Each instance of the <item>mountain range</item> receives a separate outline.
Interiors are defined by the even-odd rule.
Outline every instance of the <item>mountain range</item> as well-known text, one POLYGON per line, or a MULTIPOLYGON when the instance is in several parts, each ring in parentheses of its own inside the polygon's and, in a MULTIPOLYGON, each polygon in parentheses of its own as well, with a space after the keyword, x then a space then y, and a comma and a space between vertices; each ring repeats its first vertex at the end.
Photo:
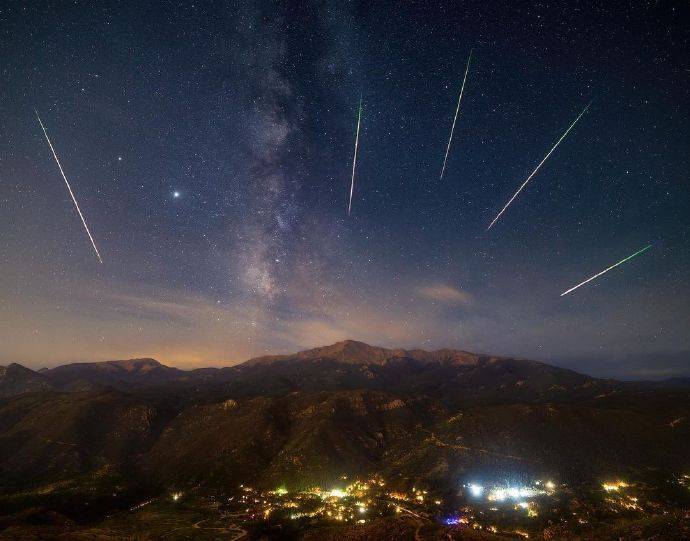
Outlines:
POLYGON ((428 351, 379 348, 351 340, 290 355, 259 357, 233 367, 180 370, 149 359, 70 364, 36 372, 15 363, 0 369, 0 495, 20 508, 27 503, 16 495, 30 493, 42 503, 67 501, 64 494, 93 495, 96 485, 113 493, 148 492, 185 486, 226 487, 246 483, 262 487, 324 485, 345 476, 381 474, 393 484, 421 483, 448 491, 474 476, 503 478, 541 475, 573 483, 589 482, 613 475, 645 477, 661 472, 690 472, 690 388, 681 383, 631 383, 599 379, 535 361, 473 354, 454 350, 428 351))
POLYGON ((34 371, 15 363, 0 369, 0 396, 11 396, 37 390, 76 391, 104 389, 130 390, 165 385, 189 386, 202 384, 209 385, 242 386, 244 394, 302 390, 319 390, 354 388, 399 389, 414 393, 428 391, 435 393, 454 394, 461 388, 471 389, 475 395, 489 390, 524 387, 526 397, 537 392, 557 396, 565 391, 572 392, 585 387, 606 385, 605 380, 599 380, 564 369, 533 361, 478 355, 462 351, 446 349, 434 351, 393 349, 370 346, 361 342, 350 340, 289 355, 258 357, 232 367, 183 370, 166 366, 153 359, 136 359, 86 363, 75 363, 34 371))

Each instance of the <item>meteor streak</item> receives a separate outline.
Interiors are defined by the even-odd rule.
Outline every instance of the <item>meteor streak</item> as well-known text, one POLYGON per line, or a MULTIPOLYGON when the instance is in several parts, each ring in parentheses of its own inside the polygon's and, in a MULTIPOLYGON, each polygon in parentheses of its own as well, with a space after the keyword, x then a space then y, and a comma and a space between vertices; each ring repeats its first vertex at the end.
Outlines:
POLYGON ((609 271, 618 266, 642 253, 652 247, 652 244, 650 244, 622 260, 607 268, 584 281, 577 285, 567 290, 560 295, 561 297, 566 295, 585 284, 593 280, 609 271))
POLYGON ((487 228, 487 232, 495 224, 508 207, 515 199, 518 195, 537 172, 553 152, 559 145, 583 115, 588 109, 592 102, 590 101, 580 114, 578 116, 563 134, 533 171, 527 178, 494 219, 487 228))
POLYGON ((348 216, 350 215, 353 195, 354 190, 355 172, 357 158, 358 146, 360 127, 362 107, 362 98, 360 98, 358 113, 356 135, 354 153, 352 168, 351 185, 349 200, 348 211, 348 216))
POLYGON ((61 165, 55 150, 50 140, 45 127, 42 122, 37 110, 34 111, 47 141, 63 178, 85 229, 100 263, 102 264, 103 262, 92 235, 87 225, 84 217, 81 211, 71 187, 61 165))
POLYGON ((442 180, 446 166, 446 164, 452 140, 457 119, 459 113, 460 105, 463 94, 471 59, 472 53, 472 49, 469 55, 459 96, 456 109, 454 118, 447 147, 439 180, 442 180))

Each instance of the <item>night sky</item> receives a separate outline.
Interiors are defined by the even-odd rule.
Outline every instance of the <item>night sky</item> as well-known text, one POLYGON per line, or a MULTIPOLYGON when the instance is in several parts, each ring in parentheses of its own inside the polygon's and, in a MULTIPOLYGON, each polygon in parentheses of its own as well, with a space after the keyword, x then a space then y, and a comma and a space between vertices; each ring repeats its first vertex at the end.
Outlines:
POLYGON ((544 360, 593 374, 656 379, 690 372, 689 118, 690 88, 690 8, 686 2, 609 2, 565 9, 562 3, 426 2, 198 3, 16 2, 0 8, 0 364, 19 362, 34 368, 68 362, 149 356, 180 367, 231 364, 258 354, 289 352, 350 338, 391 347, 454 348, 544 360), (34 114, 39 111, 103 259, 98 261, 34 114), (488 224, 590 100, 591 107, 490 231, 488 224), (438 178, 470 49, 472 60, 443 181, 438 178), (652 242, 652 249, 563 298, 560 293, 652 242), (347 212, 359 96, 363 102, 352 215, 347 212))

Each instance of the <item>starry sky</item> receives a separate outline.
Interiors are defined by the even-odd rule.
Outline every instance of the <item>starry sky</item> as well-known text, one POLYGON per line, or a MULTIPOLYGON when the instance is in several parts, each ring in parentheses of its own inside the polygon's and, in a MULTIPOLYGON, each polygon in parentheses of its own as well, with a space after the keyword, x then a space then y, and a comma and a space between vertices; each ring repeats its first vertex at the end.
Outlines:
POLYGON ((631 378, 659 378, 690 373, 689 118, 689 7, 686 2, 578 3, 576 8, 548 2, 422 2, 23 2, 0 8, 0 363, 19 362, 34 368, 68 362, 149 356, 180 367, 232 364, 255 355, 295 351, 348 338, 391 347, 454 348, 539 359, 597 375, 631 378), (490 231, 488 224, 589 101, 591 107, 490 231), (39 111, 103 259, 98 261, 34 114, 39 111), (561 292, 652 242, 652 249, 563 298, 561 292), (472 58, 444 178, 438 178, 470 49, 472 58), (363 103, 352 214, 347 212, 359 96, 363 103))

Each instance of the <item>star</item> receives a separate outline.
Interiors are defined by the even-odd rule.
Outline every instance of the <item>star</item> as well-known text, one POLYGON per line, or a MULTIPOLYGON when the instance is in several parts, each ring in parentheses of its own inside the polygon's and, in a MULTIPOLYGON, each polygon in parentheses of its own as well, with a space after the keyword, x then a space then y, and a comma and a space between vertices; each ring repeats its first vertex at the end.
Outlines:
POLYGON ((173 198, 177 199, 181 197, 181 193, 178 191, 172 191, 174 192, 172 194, 173 198))

